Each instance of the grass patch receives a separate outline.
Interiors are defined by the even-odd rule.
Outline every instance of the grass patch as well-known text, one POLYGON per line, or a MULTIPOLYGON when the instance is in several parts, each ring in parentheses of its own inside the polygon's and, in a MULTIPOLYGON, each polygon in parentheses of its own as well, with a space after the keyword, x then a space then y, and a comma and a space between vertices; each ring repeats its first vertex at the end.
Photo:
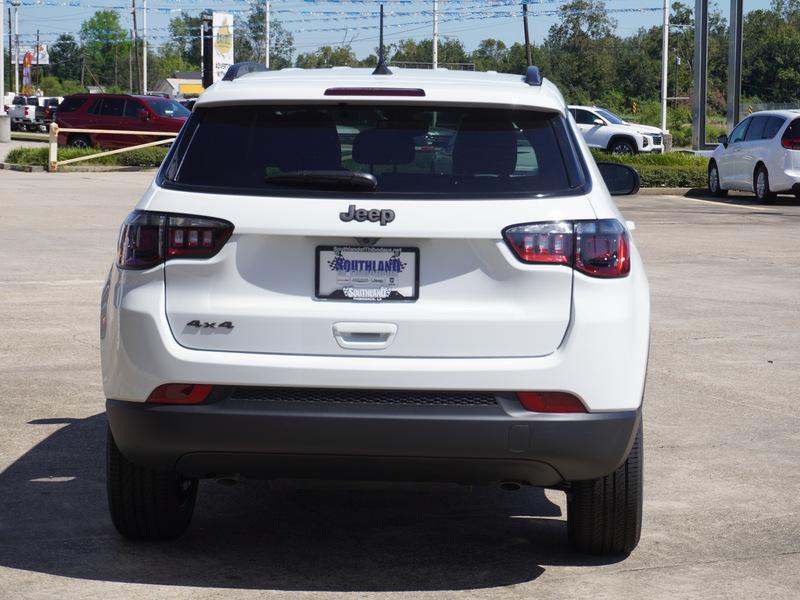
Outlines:
POLYGON ((708 158, 685 153, 645 154, 629 155, 612 155, 597 151, 591 151, 596 161, 623 163, 634 167, 640 174, 642 187, 705 187, 707 183, 708 158))
MULTIPOLYGON (((105 156, 77 163, 77 165, 126 166, 143 167, 159 167, 168 151, 165 147, 151 147, 109 156, 105 156)), ((17 148, 10 151, 7 156, 6 162, 24 165, 34 165, 47 166, 49 158, 49 150, 46 146, 42 148, 17 148)), ((65 160, 92 155, 103 151, 99 149, 59 148, 58 155, 60 160, 65 160)))

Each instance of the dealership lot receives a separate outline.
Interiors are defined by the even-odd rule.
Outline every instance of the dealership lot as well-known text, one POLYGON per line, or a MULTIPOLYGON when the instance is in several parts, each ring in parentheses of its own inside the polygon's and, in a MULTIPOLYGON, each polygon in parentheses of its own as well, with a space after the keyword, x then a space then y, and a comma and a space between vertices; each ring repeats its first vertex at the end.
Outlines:
MULTIPOLYGON (((135 544, 121 540, 111 526, 105 505, 103 400, 98 357, 98 304, 101 285, 113 256, 117 227, 149 182, 153 173, 98 173, 32 174, 0 171, 0 311, 0 597, 257 597, 316 597, 329 593, 354 596, 609 598, 796 598, 800 592, 800 392, 800 203, 787 197, 774 206, 758 206, 742 195, 721 203, 699 198, 642 195, 619 200, 626 218, 636 222, 635 237, 646 262, 652 290, 653 332, 645 410, 646 486, 644 530, 640 547, 625 561, 596 560, 571 553, 566 543, 563 494, 450 486, 325 484, 243 482, 232 488, 204 481, 193 526, 181 541, 162 544, 135 544)), ((609 340, 609 360, 613 360, 614 340, 609 340)))

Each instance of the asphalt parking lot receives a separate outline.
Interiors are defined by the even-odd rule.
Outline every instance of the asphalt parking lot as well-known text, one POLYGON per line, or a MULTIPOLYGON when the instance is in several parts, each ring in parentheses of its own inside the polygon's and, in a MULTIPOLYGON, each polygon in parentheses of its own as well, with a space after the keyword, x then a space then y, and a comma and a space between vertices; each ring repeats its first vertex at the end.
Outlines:
POLYGON ((116 536, 107 514, 104 481, 104 415, 98 351, 98 305, 102 281, 113 257, 117 227, 148 184, 152 173, 98 173, 32 174, 0 171, 0 554, 0 598, 242 598, 379 597, 430 598, 800 598, 800 286, 800 202, 787 197, 772 207, 752 205, 746 196, 724 202, 668 196, 637 196, 619 201, 626 218, 636 222, 635 237, 646 262, 653 299, 652 345, 645 408, 646 493, 643 537, 639 548, 626 560, 593 559, 573 554, 567 547, 563 493, 449 486, 317 484, 244 482, 232 488, 204 481, 192 529, 180 541, 157 544, 129 543, 116 536))

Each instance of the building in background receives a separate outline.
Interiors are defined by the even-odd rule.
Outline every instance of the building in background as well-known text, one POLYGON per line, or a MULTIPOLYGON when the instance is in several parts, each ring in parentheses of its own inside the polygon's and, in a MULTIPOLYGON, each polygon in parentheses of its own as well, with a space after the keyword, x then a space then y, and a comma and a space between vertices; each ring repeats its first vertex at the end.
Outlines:
POLYGON ((203 91, 201 72, 190 72, 176 71, 171 78, 159 80, 150 91, 154 93, 166 93, 172 98, 189 98, 199 96, 203 91))

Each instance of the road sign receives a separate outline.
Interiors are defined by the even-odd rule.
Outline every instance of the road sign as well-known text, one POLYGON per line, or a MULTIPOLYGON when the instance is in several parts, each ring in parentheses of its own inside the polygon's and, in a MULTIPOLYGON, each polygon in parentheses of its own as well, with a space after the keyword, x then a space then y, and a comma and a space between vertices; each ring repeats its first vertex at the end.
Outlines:
POLYGON ((631 103, 631 109, 633 114, 637 114, 638 112, 638 108, 636 100, 631 103))

